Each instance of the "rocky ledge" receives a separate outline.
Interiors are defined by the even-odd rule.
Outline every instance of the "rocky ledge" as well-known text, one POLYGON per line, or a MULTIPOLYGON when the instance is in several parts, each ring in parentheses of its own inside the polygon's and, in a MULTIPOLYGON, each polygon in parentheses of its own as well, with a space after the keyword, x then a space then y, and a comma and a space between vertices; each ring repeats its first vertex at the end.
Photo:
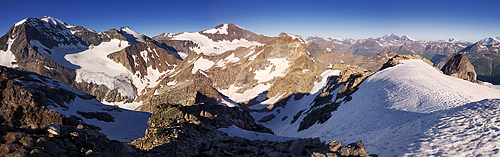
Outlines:
POLYGON ((231 137, 217 129, 233 125, 246 130, 265 133, 272 133, 272 131, 255 122, 248 112, 239 110, 238 108, 230 108, 223 105, 206 103, 201 104, 199 103, 192 106, 170 105, 161 105, 157 111, 152 115, 148 123, 150 126, 147 130, 144 138, 141 138, 131 143, 137 148, 142 150, 138 155, 145 156, 377 156, 375 155, 368 155, 362 142, 353 143, 342 147, 340 142, 333 142, 326 144, 320 141, 319 138, 298 139, 281 142, 261 140, 250 140, 239 137, 231 137))

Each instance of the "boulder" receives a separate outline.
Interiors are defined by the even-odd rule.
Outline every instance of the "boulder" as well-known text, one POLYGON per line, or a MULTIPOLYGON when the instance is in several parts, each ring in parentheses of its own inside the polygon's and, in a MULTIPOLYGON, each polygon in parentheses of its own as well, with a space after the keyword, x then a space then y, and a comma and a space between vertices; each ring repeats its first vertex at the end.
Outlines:
POLYGON ((475 71, 474 67, 466 56, 462 53, 457 53, 443 66, 441 70, 444 74, 463 79, 472 82, 477 82, 477 75, 475 71))

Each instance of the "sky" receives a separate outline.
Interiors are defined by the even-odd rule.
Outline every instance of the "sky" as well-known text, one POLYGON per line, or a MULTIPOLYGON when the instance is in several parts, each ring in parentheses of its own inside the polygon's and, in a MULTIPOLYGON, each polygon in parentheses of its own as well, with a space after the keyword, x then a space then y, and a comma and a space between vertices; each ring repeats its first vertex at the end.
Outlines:
POLYGON ((212 0, 190 1, 186 0, 164 1, 116 1, 88 0, 84 1, 58 0, 33 1, 29 0, 0 0, 2 5, 0 9, 0 31, 6 32, 17 22, 25 18, 32 17, 40 18, 44 16, 49 16, 63 21, 69 24, 81 26, 98 31, 105 31, 112 28, 119 28, 123 26, 128 26, 135 31, 152 37, 164 32, 169 33, 192 32, 210 29, 222 23, 234 23, 239 26, 256 33, 271 36, 276 36, 283 32, 303 36, 303 37, 321 35, 325 37, 363 39, 380 37, 386 34, 407 35, 417 40, 440 40, 453 38, 464 41, 475 42, 483 38, 500 36, 500 0, 476 0, 472 1, 425 0, 412 1, 402 0, 345 0, 341 1, 329 0, 322 1, 316 0, 299 1, 293 0, 282 1, 272 0, 253 0, 249 1, 237 0, 212 0))

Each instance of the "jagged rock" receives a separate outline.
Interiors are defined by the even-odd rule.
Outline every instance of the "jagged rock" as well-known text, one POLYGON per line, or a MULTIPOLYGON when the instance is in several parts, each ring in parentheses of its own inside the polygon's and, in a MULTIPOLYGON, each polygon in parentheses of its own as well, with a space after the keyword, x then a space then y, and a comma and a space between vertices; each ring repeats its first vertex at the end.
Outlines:
POLYGON ((53 125, 49 125, 47 128, 47 131, 52 134, 56 136, 60 135, 60 129, 59 125, 55 124, 51 124, 53 125))
POLYGON ((477 82, 477 75, 475 71, 474 67, 466 56, 462 53, 456 53, 441 69, 444 74, 463 79, 472 82, 477 82))
POLYGON ((338 150, 341 146, 342 143, 341 142, 331 141, 333 142, 329 143, 329 149, 333 152, 339 151, 338 150))

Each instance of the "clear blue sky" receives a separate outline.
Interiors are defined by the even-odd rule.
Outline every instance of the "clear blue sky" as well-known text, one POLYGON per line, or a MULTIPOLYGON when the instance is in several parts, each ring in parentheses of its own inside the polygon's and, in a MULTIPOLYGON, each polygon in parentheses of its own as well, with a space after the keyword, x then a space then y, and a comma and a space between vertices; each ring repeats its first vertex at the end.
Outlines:
POLYGON ((276 36, 281 32, 285 32, 305 36, 320 35, 337 38, 352 38, 357 39, 373 37, 379 37, 385 34, 408 35, 418 40, 438 40, 450 38, 474 42, 483 38, 500 36, 500 1, 496 0, 447 1, 441 0, 417 0, 413 1, 399 0, 362 0, 324 1, 310 0, 295 1, 251 0, 247 1, 237 0, 213 0, 191 1, 178 0, 174 1, 125 1, 87 0, 73 1, 51 0, 44 1, 20 0, 2 0, 0 11, 0 33, 4 34, 15 23, 27 17, 37 17, 50 16, 74 25, 79 25, 98 31, 102 31, 123 26, 130 26, 133 30, 150 36, 154 36, 164 32, 176 33, 190 31, 197 31, 209 29, 221 23, 234 23, 244 28, 259 34, 276 36))

